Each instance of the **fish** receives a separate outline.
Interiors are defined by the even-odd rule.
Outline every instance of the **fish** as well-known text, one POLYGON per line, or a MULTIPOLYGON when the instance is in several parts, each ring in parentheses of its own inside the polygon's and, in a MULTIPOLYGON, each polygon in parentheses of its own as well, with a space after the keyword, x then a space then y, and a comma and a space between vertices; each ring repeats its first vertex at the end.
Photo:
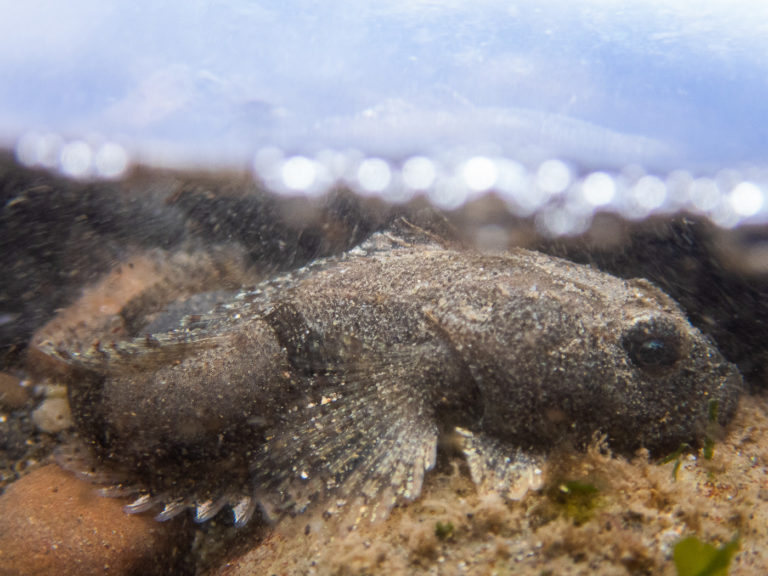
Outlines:
POLYGON ((557 446, 585 447, 600 434, 614 452, 627 455, 642 447, 659 454, 702 441, 713 421, 723 426, 732 418, 743 383, 738 371, 688 319, 675 301, 647 280, 618 278, 587 266, 522 248, 487 254, 426 233, 404 222, 374 234, 353 249, 263 281, 203 314, 190 314, 168 330, 74 350, 43 343, 40 348, 73 369, 68 393, 77 435, 58 452, 61 465, 106 486, 104 493, 135 496, 126 512, 156 511, 157 520, 168 520, 189 509, 201 523, 230 507, 236 526, 246 525, 258 512, 269 521, 315 508, 331 514, 354 510, 359 517, 385 518, 393 507, 419 498, 426 474, 435 466, 438 451, 449 445, 462 454, 474 484, 515 500, 542 486, 542 465, 557 446))

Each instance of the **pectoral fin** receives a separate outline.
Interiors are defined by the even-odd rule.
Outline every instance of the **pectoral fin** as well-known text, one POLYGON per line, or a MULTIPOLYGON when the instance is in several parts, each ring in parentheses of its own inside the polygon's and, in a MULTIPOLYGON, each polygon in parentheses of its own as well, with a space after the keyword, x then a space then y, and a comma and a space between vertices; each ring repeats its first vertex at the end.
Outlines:
POLYGON ((426 391, 418 388, 418 383, 407 379, 412 372, 407 364, 419 361, 419 356, 427 351, 404 345, 402 349, 364 350, 358 355, 355 364, 333 374, 337 382, 332 390, 297 410, 283 429, 275 432, 268 441, 263 453, 255 459, 253 473, 258 494, 268 512, 279 515, 284 510, 302 511, 314 501, 331 492, 339 504, 344 503, 349 511, 372 520, 385 517, 397 502, 414 500, 420 494, 425 473, 435 465, 438 432, 426 391))

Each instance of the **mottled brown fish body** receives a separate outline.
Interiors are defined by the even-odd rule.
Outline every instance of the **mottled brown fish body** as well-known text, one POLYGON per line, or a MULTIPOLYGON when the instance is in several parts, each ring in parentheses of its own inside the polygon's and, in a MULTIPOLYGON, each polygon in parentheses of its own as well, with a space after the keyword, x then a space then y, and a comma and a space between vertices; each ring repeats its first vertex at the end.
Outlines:
POLYGON ((483 430, 523 447, 545 449, 562 436, 574 434, 582 441, 589 441, 596 429, 608 434, 613 446, 623 451, 642 446, 657 449, 673 448, 697 436, 706 420, 709 400, 719 400, 722 419, 731 413, 740 380, 737 372, 687 320, 675 302, 645 280, 621 280, 586 267, 525 250, 497 256, 419 247, 392 251, 370 259, 359 259, 324 270, 299 283, 288 299, 313 333, 337 340, 344 337, 382 346, 433 344, 446 371, 437 375, 414 374, 421 387, 429 387, 437 397, 466 384, 453 380, 469 371, 480 394, 483 430), (639 362, 628 348, 642 346, 643 341, 665 348, 656 355, 639 362))
POLYGON ((268 282, 172 332, 119 345, 98 357, 81 354, 75 363, 93 376, 72 389, 73 407, 84 435, 95 445, 101 462, 129 469, 156 500, 166 503, 165 517, 195 506, 202 521, 223 504, 233 504, 238 522, 248 521, 256 501, 276 516, 286 509, 300 510, 329 493, 379 506, 384 514, 395 502, 418 497, 424 472, 433 466, 439 434, 459 432, 474 480, 515 497, 537 483, 536 459, 564 439, 583 446, 598 432, 606 435, 611 447, 626 452, 642 446, 661 452, 701 438, 716 405, 720 424, 731 418, 742 382, 738 373, 684 316, 672 300, 646 281, 618 279, 586 267, 525 250, 489 255, 378 234, 356 249, 268 282))

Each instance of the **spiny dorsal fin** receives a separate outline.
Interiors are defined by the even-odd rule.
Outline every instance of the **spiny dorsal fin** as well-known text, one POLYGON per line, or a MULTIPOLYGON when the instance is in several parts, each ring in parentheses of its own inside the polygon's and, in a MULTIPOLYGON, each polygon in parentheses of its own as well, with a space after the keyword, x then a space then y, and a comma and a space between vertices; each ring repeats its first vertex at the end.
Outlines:
POLYGON ((149 334, 131 339, 105 342, 98 340, 93 342, 89 348, 70 350, 56 346, 53 342, 45 341, 36 346, 40 351, 70 366, 107 375, 116 375, 139 371, 153 370, 180 360, 194 351, 217 346, 221 337, 197 331, 181 329, 161 334, 149 334))
MULTIPOLYGON (((225 304, 218 304, 211 312, 186 314, 173 329, 153 331, 150 325, 150 331, 128 339, 114 340, 106 337, 98 338, 89 344, 83 344, 73 348, 62 346, 47 340, 35 345, 38 350, 71 366, 107 375, 119 375, 132 372, 149 371, 172 364, 197 351, 218 346, 225 338, 228 331, 259 313, 262 307, 268 306, 275 289, 269 285, 264 289, 258 288, 238 294, 233 300, 225 304)), ((157 318, 154 323, 163 326, 157 318)))

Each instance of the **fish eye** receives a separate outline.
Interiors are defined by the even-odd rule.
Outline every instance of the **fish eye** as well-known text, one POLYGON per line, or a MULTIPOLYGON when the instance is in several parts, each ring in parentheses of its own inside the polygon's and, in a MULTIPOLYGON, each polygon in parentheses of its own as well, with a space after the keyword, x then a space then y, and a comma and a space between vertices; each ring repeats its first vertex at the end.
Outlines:
POLYGON ((667 319, 646 319, 636 323, 627 330, 622 338, 622 345, 633 363, 640 368, 653 371, 673 367, 680 357, 682 338, 675 324, 667 319))

